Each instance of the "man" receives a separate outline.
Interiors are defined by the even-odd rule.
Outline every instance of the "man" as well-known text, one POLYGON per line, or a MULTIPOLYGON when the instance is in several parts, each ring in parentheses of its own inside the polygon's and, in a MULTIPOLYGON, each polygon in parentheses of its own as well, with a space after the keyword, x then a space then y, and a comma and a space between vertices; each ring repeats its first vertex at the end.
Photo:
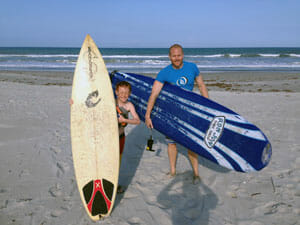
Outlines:
MULTIPOLYGON (((171 83, 181 87, 188 90, 193 90, 195 80, 202 96, 208 98, 208 92, 202 77, 197 66, 193 63, 183 61, 184 55, 182 47, 177 44, 175 44, 170 47, 169 52, 169 57, 171 64, 166 67, 159 72, 155 81, 153 85, 151 94, 149 98, 146 112, 145 117, 145 122, 148 128, 153 128, 152 121, 150 117, 151 113, 157 98, 165 82, 171 83)), ((166 138, 168 145, 168 152, 170 167, 170 176, 172 177, 176 175, 176 166, 177 150, 176 143, 168 138, 166 138)), ((194 175, 193 178, 193 183, 195 184, 200 182, 198 167, 198 155, 192 151, 188 150, 188 156, 192 166, 194 175)))

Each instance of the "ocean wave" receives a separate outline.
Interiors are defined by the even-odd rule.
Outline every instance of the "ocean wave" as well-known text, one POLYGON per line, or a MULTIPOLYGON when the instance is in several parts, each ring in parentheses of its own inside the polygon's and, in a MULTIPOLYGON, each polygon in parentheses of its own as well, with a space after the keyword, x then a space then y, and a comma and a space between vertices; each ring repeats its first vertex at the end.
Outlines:
POLYGON ((224 54, 220 54, 204 55, 185 55, 185 57, 190 58, 220 58, 222 57, 227 58, 231 58, 246 57, 244 58, 255 57, 273 58, 280 57, 300 57, 300 54, 287 53, 289 54, 283 53, 270 54, 262 53, 252 53, 254 54, 246 53, 242 54, 244 53, 239 54, 235 53, 228 53, 224 54))
POLYGON ((258 54, 259 56, 264 57, 278 57, 281 55, 279 54, 258 54))
POLYGON ((241 54, 225 54, 229 56, 227 57, 232 57, 233 58, 237 57, 241 57, 241 54))
POLYGON ((149 58, 153 59, 151 58, 155 59, 162 58, 168 59, 168 55, 103 55, 101 56, 105 59, 106 58, 122 58, 120 59, 129 58, 145 58, 145 59, 149 58))
POLYGON ((214 54, 212 55, 201 55, 198 57, 209 58, 218 58, 226 56, 223 54, 214 54))
POLYGON ((290 57, 300 57, 300 54, 289 54, 290 57))
MULTIPOLYGON (((189 55, 185 54, 185 58, 219 58, 233 56, 236 54, 220 54, 204 55, 189 55)), ((237 56, 241 56, 240 54, 237 56)))
POLYGON ((75 60, 68 60, 64 59, 66 60, 54 60, 53 62, 61 63, 72 64, 76 64, 77 63, 77 59, 75 60))
POLYGON ((249 65, 243 64, 245 65, 239 64, 235 65, 197 65, 198 68, 300 68, 300 64, 283 65, 273 64, 268 64, 262 65, 264 64, 256 65, 249 65))
POLYGON ((169 61, 167 60, 163 60, 147 59, 137 59, 139 60, 133 59, 104 59, 105 63, 118 63, 127 64, 125 63, 130 64, 160 64, 162 65, 169 64, 169 61))
POLYGON ((0 57, 5 57, 9 58, 10 56, 10 58, 15 57, 20 57, 37 58, 60 58, 58 57, 67 58, 71 57, 74 58, 74 57, 77 58, 78 56, 79 55, 69 54, 57 54, 53 55, 45 54, 47 55, 39 54, 0 54, 0 57))
MULTIPOLYGON (((185 58, 237 58, 241 58, 246 57, 244 58, 254 57, 273 58, 282 57, 286 57, 299 58, 300 54, 290 53, 236 53, 226 53, 222 54, 200 55, 201 54, 193 55, 185 54, 185 58)), ((68 58, 77 59, 79 55, 75 54, 0 54, 0 58, 68 58)), ((105 59, 156 59, 169 60, 169 59, 168 55, 103 55, 104 60, 105 59)))
POLYGON ((55 64, 51 65, 50 63, 50 65, 34 64, 0 64, 0 67, 3 68, 72 68, 76 66, 74 65, 69 65, 65 64, 61 65, 55 64))
POLYGON ((106 67, 111 68, 151 68, 162 69, 163 67, 159 65, 143 65, 139 64, 133 65, 135 64, 129 65, 121 65, 111 64, 107 64, 106 67))
MULTIPOLYGON (((208 65, 197 65, 198 68, 300 68, 300 62, 295 62, 292 64, 254 64, 256 65, 250 64, 236 64, 222 65, 218 64, 208 65)), ((1 62, 0 67, 3 68, 7 67, 14 68, 44 68, 42 67, 49 68, 74 68, 76 64, 33 64, 35 63, 29 64, 2 64, 1 62)), ((105 65, 109 68, 156 68, 160 69, 164 67, 160 64, 111 64, 107 64, 105 65)))

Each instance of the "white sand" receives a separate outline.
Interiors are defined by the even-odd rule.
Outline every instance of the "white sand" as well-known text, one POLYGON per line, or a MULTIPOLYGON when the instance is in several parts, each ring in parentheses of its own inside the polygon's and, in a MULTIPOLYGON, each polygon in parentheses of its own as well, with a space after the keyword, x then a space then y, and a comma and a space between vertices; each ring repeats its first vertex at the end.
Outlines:
MULTIPOLYGON (((120 183, 128 187, 124 195, 118 195, 111 217, 97 224, 116 224, 175 225, 190 224, 201 225, 241 225, 300 224, 300 93, 275 92, 263 93, 216 92, 211 90, 210 97, 236 111, 255 124, 267 135, 273 146, 273 156, 269 166, 260 172, 245 174, 226 170, 200 157, 200 171, 203 183, 196 185, 191 184, 192 172, 184 148, 180 148, 177 169, 178 175, 172 180, 166 176, 169 166, 164 138, 159 132, 154 132, 155 143, 153 147, 157 152, 144 151, 149 132, 144 124, 127 127, 127 139, 120 176, 120 183)), ((77 188, 74 175, 70 140, 68 99, 71 93, 71 87, 45 86, 5 82, 0 82, 0 224, 34 224, 38 225, 59 224, 95 224, 87 216, 81 202, 77 188)))

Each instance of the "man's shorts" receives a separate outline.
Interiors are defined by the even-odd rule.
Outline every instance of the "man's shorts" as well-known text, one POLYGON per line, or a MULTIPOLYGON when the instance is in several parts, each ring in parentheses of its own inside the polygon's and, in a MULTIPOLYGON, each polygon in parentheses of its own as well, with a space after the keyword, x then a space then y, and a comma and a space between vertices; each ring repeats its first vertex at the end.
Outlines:
POLYGON ((166 142, 169 144, 176 144, 176 142, 168 137, 166 136, 165 135, 166 142))

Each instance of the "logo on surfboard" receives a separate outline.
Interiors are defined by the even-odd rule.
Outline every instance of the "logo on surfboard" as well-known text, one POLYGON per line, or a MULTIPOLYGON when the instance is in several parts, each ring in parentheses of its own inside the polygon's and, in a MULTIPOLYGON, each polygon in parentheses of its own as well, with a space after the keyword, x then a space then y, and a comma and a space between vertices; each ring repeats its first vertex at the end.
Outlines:
POLYGON ((222 135, 225 123, 225 121, 226 121, 224 116, 216 116, 211 122, 209 127, 207 131, 204 139, 207 146, 210 148, 214 147, 214 146, 217 142, 221 136, 222 135))
POLYGON ((99 94, 98 90, 95 91, 89 94, 85 102, 86 106, 89 108, 95 107, 101 100, 100 96, 99 98, 99 94))

